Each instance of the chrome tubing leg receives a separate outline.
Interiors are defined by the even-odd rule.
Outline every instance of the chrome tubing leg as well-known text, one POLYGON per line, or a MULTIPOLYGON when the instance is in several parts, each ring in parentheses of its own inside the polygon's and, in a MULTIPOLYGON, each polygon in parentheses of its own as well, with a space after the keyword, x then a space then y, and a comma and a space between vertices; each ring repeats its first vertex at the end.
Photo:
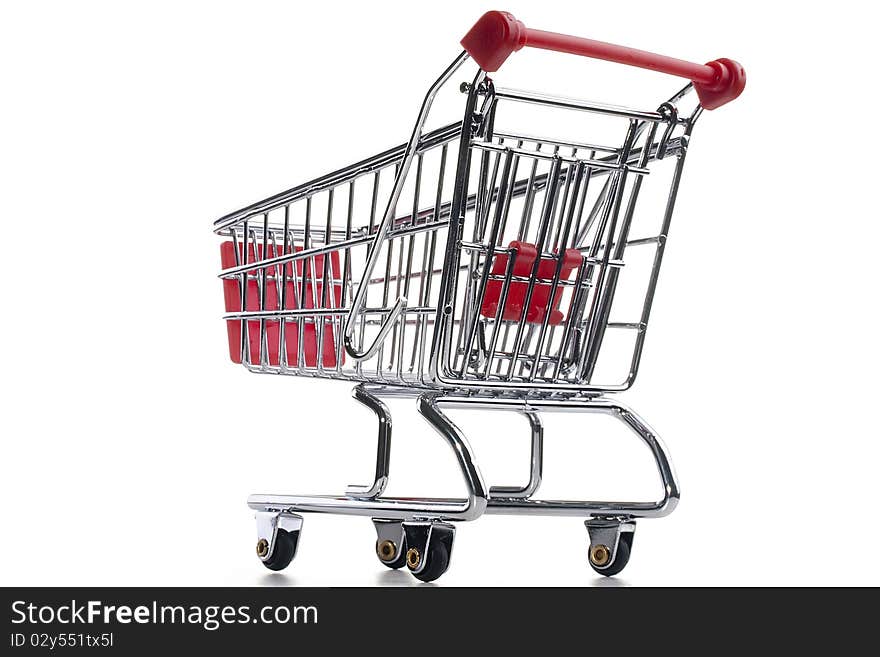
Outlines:
MULTIPOLYGON (((650 449, 661 480, 664 495, 656 502, 578 501, 564 500, 539 500, 511 498, 490 498, 487 513, 602 517, 609 516, 631 518, 663 517, 671 513, 677 505, 680 497, 680 489, 665 447, 654 431, 633 411, 618 402, 598 399, 578 405, 582 411, 607 413, 624 422, 650 449)), ((551 410, 562 410, 557 407, 551 410)))
POLYGON ((600 413, 613 416, 622 422, 635 433, 650 450, 655 462, 663 489, 662 498, 655 502, 543 500, 507 495, 503 497, 490 496, 485 513, 521 515, 536 515, 637 518, 642 517, 662 517, 671 513, 676 507, 680 497, 679 485, 665 447, 655 431, 637 414, 619 401, 600 397, 573 399, 529 399, 445 396, 435 399, 435 403, 451 408, 501 410, 521 412, 543 412, 600 413))
POLYGON ((490 486, 490 498, 529 498, 537 492, 542 480, 543 458, 543 426, 538 414, 531 411, 523 411, 522 414, 528 419, 531 430, 531 444, 530 477, 528 482, 524 487, 508 486, 490 486))
POLYGON ((489 496, 484 481, 473 456, 473 452, 467 440, 462 432, 441 410, 438 403, 439 394, 423 394, 418 399, 418 409, 420 413, 446 440, 454 452, 465 480, 468 496, 465 510, 460 515, 459 520, 473 520, 479 517, 486 510, 489 496))
POLYGON ((358 401, 369 408, 376 414, 379 425, 378 431, 376 465, 373 485, 366 486, 353 484, 348 486, 345 492, 346 496, 361 499, 373 499, 381 495, 387 484, 390 466, 391 432, 392 428, 391 415, 387 407, 380 399, 366 391, 362 384, 353 389, 352 396, 358 401))
POLYGON ((664 497, 657 503, 653 517, 662 517, 671 513, 676 507, 680 499, 680 490, 676 475, 665 446, 654 430, 639 416, 635 412, 621 404, 614 404, 615 415, 629 426, 643 441, 649 448, 654 458, 663 487, 664 497))
MULTIPOLYGON (((349 496, 295 495, 256 494, 248 498, 249 507, 259 512, 287 513, 311 512, 366 516, 386 520, 419 521, 426 520, 469 521, 474 520, 483 514, 488 505, 488 493, 470 446, 461 431, 438 407, 437 393, 429 393, 418 397, 418 411, 447 442, 453 450, 465 481, 467 492, 467 498, 408 498, 376 497, 366 498, 349 496)), ((362 389, 363 400, 374 399, 373 395, 362 389)), ((380 459, 380 465, 387 462, 380 459)))

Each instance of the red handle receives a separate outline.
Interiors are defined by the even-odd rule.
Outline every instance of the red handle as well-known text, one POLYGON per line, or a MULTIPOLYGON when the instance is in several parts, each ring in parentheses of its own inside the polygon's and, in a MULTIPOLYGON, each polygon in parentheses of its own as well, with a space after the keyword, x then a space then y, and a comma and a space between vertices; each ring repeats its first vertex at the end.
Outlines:
POLYGON ((746 81, 744 68, 733 60, 722 58, 701 65, 640 50, 593 40, 526 28, 524 24, 507 12, 491 11, 483 15, 460 42, 482 69, 488 72, 497 71, 510 54, 526 46, 586 56, 648 69, 692 80, 701 103, 705 109, 714 109, 738 97, 743 91, 746 81))

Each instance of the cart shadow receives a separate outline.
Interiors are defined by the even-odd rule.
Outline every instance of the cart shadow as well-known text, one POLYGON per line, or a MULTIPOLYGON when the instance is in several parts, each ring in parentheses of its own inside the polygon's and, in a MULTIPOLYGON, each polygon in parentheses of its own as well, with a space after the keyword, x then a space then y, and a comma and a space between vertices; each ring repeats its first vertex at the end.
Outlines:
POLYGON ((259 586, 272 587, 278 587, 297 586, 296 579, 287 574, 280 572, 273 572, 265 574, 259 578, 257 583, 259 586))
POLYGON ((593 579, 591 585, 598 588, 609 588, 630 587, 631 585, 628 581, 615 577, 603 577, 605 576, 593 579))
MULTIPOLYGON (((427 583, 418 581, 408 573, 397 570, 388 570, 378 574, 374 580, 375 586, 388 587, 410 587, 415 586, 429 588, 439 586, 433 582, 427 583)), ((271 572, 258 578, 257 585, 267 587, 282 587, 297 586, 297 580, 289 575, 281 572, 271 572)), ((588 585, 599 588, 608 588, 631 587, 631 583, 618 577, 602 577, 593 579, 588 585)))
POLYGON ((425 583, 418 580, 413 577, 407 572, 399 570, 386 570, 378 574, 375 579, 376 586, 391 587, 414 586, 421 586, 430 587, 437 585, 433 583, 425 583))

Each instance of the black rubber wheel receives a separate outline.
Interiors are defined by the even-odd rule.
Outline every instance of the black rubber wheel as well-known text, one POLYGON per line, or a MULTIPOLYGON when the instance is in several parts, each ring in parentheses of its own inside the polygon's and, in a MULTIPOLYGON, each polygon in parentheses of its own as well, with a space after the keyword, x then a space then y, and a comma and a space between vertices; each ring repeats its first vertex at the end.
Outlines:
POLYGON ((416 578, 423 582, 430 582, 435 580, 445 573, 449 566, 449 552, 447 546, 441 542, 436 542, 429 548, 428 561, 427 567, 419 573, 412 573, 416 578))
POLYGON ((631 540, 621 536, 618 542, 617 550, 614 561, 609 567, 601 569, 597 568, 589 559, 591 567, 598 573, 604 576, 611 577, 620 573, 626 566, 630 557, 631 549, 631 540))
POLYGON ((291 562, 295 555, 299 536, 299 532, 289 532, 278 527, 273 554, 267 559, 262 562, 264 566, 270 570, 276 571, 280 571, 286 568, 291 562))
MULTIPOLYGON (((378 552, 377 557, 381 564, 391 569, 398 569, 402 567, 406 564, 406 553, 407 549, 405 543, 403 545, 398 547, 397 557, 392 562, 387 562, 378 557, 378 552)), ((377 548, 379 542, 377 540, 377 548)))

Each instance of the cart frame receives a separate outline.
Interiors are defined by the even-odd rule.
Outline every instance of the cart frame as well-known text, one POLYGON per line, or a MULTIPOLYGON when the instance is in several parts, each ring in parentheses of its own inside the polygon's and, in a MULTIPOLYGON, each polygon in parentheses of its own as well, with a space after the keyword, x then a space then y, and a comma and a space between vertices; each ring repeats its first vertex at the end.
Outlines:
POLYGON ((257 514, 258 556, 270 570, 285 568, 295 555, 304 512, 370 516, 375 523, 378 559, 392 569, 406 565, 417 578, 430 582, 447 569, 454 539, 454 521, 472 521, 484 514, 583 516, 590 536, 589 564, 602 575, 616 575, 628 562, 637 518, 662 517, 674 511, 681 493, 669 456, 657 433, 628 406, 603 394, 628 389, 635 380, 686 153, 694 125, 704 109, 713 109, 737 97, 746 83, 742 67, 726 58, 699 65, 609 44, 529 29, 505 12, 488 12, 461 41, 465 49, 429 88, 407 143, 240 210, 215 221, 215 233, 232 237, 236 263, 220 276, 239 281, 240 307, 224 318, 240 328, 240 360, 249 370, 359 381, 352 396, 375 413, 379 427, 373 483, 348 487, 343 495, 252 495, 247 503, 257 514), (553 500, 536 499, 542 477, 544 432, 541 417, 545 413, 610 414, 634 433, 651 451, 663 490, 652 502, 553 500), (495 87, 488 74, 524 45, 631 64, 689 78, 691 82, 652 112, 495 87), (453 450, 467 489, 465 498, 418 499, 383 496, 390 474, 391 416, 383 398, 415 398, 418 411, 453 450), (558 142, 552 154, 523 148, 529 137, 494 133, 494 112, 499 102, 523 103, 614 116, 629 121, 622 148, 610 149, 588 144, 558 142), (529 481, 523 485, 487 487, 467 438, 446 413, 453 408, 519 413, 527 420, 531 438, 529 481), (654 244, 654 257, 639 320, 613 323, 609 316, 626 247, 654 244), (676 159, 658 236, 630 239, 629 230, 642 181, 651 163, 668 157, 676 159), (500 245, 512 199, 530 195, 544 185, 530 276, 513 275, 521 247, 500 245), (426 134, 424 128, 437 93, 470 57, 480 66, 472 82, 461 87, 467 95, 463 120, 426 134), (634 330, 636 335, 627 376, 617 384, 595 383, 592 376, 606 329, 634 330), (303 227, 289 224, 290 204, 329 191, 326 229, 316 232, 308 213, 303 227), (442 148, 436 205, 422 210, 418 201, 423 153, 442 148), (351 224, 355 179, 375 173, 370 227, 362 231, 351 224), (593 246, 576 251, 580 262, 574 282, 563 277, 564 248, 596 223, 593 246), (393 279, 406 291, 391 303, 391 240, 409 238, 409 263, 393 279), (349 184, 348 222, 344 230, 331 229, 333 190, 349 184), (441 201, 448 144, 459 141, 452 201, 441 201), (402 218, 397 208, 414 161, 418 162, 412 213, 402 218), (379 221, 375 222, 380 171, 394 167, 394 182, 379 221), (506 324, 501 349, 498 344, 508 300, 517 284, 524 298, 517 320, 506 324), (607 176, 585 225, 580 226, 590 178, 607 176), (268 216, 284 207, 283 251, 276 244, 268 216), (425 234, 424 264, 417 275, 412 270, 414 236, 425 234), (701 100, 688 116, 679 116, 677 103, 693 90, 701 100), (352 250, 364 246, 367 259, 355 288, 352 250), (383 284, 383 307, 370 309, 367 296, 377 280, 383 284), (406 322, 414 324, 409 372, 404 373, 406 322), (527 180, 516 180, 519 158, 531 158, 535 163, 527 180), (311 326, 317 353, 310 364, 304 347, 306 326, 311 326), (298 356, 285 347, 285 330, 298 330, 298 356), (469 215, 482 224, 470 242, 464 234, 469 215), (496 306, 485 306, 487 290, 494 280, 500 299, 496 306), (480 159, 478 191, 468 193, 478 150, 480 159), (418 277, 420 304, 410 304, 409 281, 418 277), (434 261, 440 233, 447 233, 439 271, 434 261), (248 288, 256 282, 259 308, 247 304, 248 288), (270 309, 266 293, 276 287, 282 302, 270 309), (436 302, 430 302, 430 281, 434 276, 440 284, 436 302), (543 180, 536 173, 538 159, 551 162, 543 180), (284 294, 298 294, 299 306, 287 308, 284 294), (391 344, 388 371, 383 370, 383 347, 391 344), (568 310, 553 310, 567 289, 568 310), (384 278, 375 274, 384 254, 388 258, 384 278), (488 156, 495 153, 495 169, 489 184, 488 156), (251 323, 258 324, 259 344, 252 343, 251 323), (318 257, 324 273, 307 273, 318 257), (267 338, 272 321, 277 324, 280 337, 267 338), (379 357, 374 375, 362 364, 379 357), (542 285, 546 305, 534 307, 542 285), (573 148, 571 158, 560 154, 562 144, 573 148), (590 150, 589 157, 575 157, 578 148, 590 150), (295 251, 289 235, 302 236, 295 251), (302 283, 287 293, 288 279, 302 283), (370 338, 364 332, 368 324, 377 328, 370 338), (503 157, 501 183, 494 183, 503 157), (565 194, 556 220, 558 194, 565 194), (554 273, 538 274, 550 262, 554 273), (336 302, 337 286, 347 285, 336 302), (574 197, 584 194, 576 211, 574 197), (515 340, 506 337, 515 324, 515 340), (562 313, 554 325, 552 312, 562 313))

